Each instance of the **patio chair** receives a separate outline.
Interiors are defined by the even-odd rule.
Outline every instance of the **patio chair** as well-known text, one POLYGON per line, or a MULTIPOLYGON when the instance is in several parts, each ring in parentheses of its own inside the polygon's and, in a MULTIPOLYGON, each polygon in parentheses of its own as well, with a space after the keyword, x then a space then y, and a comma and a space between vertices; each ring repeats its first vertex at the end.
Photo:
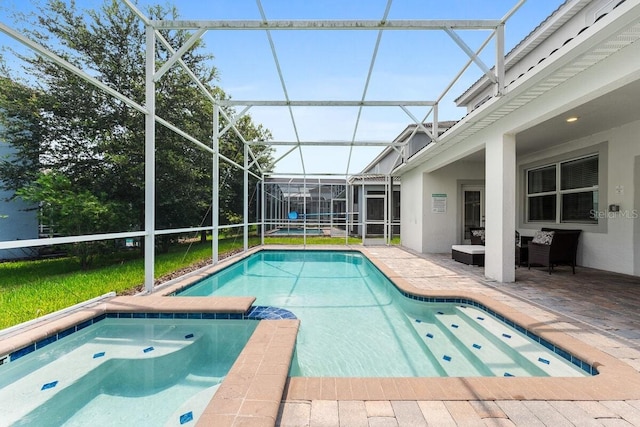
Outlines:
POLYGON ((520 267, 528 262, 528 252, 529 244, 533 238, 533 236, 520 236, 518 232, 516 232, 516 237, 515 260, 516 264, 520 267))
POLYGON ((582 230, 572 230, 560 229, 542 228, 542 230, 537 232, 533 239, 528 245, 528 269, 533 265, 547 266, 550 275, 555 266, 560 265, 571 265, 573 274, 575 274, 576 257, 579 237, 582 230))

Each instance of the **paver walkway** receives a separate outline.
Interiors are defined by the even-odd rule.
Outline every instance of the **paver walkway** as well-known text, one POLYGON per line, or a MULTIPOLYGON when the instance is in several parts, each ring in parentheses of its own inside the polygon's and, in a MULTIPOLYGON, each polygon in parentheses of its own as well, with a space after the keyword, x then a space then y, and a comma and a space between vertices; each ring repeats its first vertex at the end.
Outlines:
MULTIPOLYGON (((445 254, 433 255, 416 254, 397 247, 369 247, 368 252, 414 286, 423 289, 472 291, 489 296, 511 306, 540 321, 551 321, 566 333, 616 357, 640 372, 640 278, 578 267, 574 276, 567 267, 559 267, 551 276, 543 269, 517 268, 515 283, 506 284, 485 280, 482 268, 456 263, 445 254)), ((640 400, 616 401, 521 401, 517 400, 477 401, 373 401, 327 400, 300 401, 282 400, 277 424, 284 427, 303 426, 451 426, 455 425, 484 426, 640 426, 640 400)))

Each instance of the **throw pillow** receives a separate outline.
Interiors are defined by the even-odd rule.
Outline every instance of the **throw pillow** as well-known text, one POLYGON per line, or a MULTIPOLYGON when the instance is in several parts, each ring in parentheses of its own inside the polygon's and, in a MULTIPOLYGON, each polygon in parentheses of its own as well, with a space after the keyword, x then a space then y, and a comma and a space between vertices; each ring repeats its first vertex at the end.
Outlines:
POLYGON ((475 237, 479 237, 482 241, 484 244, 485 238, 485 230, 479 229, 475 230, 471 230, 472 235, 475 237))
POLYGON ((554 231, 536 231, 536 232, 532 241, 532 243, 542 244, 546 245, 550 245, 553 239, 554 233, 554 231))

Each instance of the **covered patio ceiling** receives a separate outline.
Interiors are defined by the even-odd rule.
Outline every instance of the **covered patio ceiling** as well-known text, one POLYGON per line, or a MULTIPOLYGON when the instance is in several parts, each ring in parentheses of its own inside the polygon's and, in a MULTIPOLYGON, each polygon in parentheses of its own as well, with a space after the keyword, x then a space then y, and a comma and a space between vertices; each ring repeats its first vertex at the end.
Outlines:
POLYGON ((640 81, 635 81, 590 101, 586 102, 517 134, 517 144, 518 154, 524 155, 547 148, 552 144, 559 144, 591 135, 611 128, 620 126, 640 119, 640 111, 637 106, 640 95, 640 81), (576 122, 570 123, 566 121, 571 117, 579 118, 576 122))
MULTIPOLYGON (((640 111, 637 107, 637 103, 640 98, 640 81, 635 81, 590 101, 575 107, 516 134, 516 151, 518 156, 523 156, 546 149, 554 145, 586 137, 614 127, 620 126, 640 119, 640 111), (569 117, 578 117, 576 122, 566 122, 569 117)), ((485 156, 484 148, 466 157, 467 161, 485 161, 485 156)))

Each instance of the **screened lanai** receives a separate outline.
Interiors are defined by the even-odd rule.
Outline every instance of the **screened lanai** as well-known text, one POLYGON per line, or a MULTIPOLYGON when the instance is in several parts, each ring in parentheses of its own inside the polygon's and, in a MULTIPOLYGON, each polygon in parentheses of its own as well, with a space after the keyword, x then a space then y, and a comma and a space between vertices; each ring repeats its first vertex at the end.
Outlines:
MULTIPOLYGON (((144 115, 144 229, 101 234, 80 235, 0 242, 0 249, 22 248, 80 242, 136 238, 144 241, 145 261, 145 288, 148 293, 154 289, 154 243, 159 236, 203 232, 212 234, 211 263, 218 263, 218 236, 222 229, 240 230, 247 251, 250 232, 256 229, 264 244, 267 236, 280 231, 296 229, 304 236, 316 233, 347 237, 356 225, 367 225, 351 202, 369 175, 380 180, 380 173, 370 174, 354 169, 354 159, 363 147, 370 153, 390 148, 395 156, 397 167, 382 176, 382 182, 388 182, 379 193, 383 214, 374 220, 385 230, 382 234, 386 243, 391 236, 392 222, 399 217, 394 214, 392 176, 398 174, 410 154, 405 149, 412 139, 396 142, 394 135, 408 123, 415 124, 414 133, 423 131, 436 146, 440 136, 439 126, 442 105, 452 97, 451 90, 462 81, 466 84, 479 76, 486 76, 494 86, 496 95, 502 96, 504 87, 505 27, 512 16, 525 4, 525 0, 515 1, 504 15, 489 19, 458 19, 392 18, 393 0, 387 0, 376 19, 271 19, 261 0, 257 0, 250 19, 187 20, 151 20, 132 0, 121 0, 138 17, 146 32, 145 61, 145 102, 137 102, 72 63, 48 50, 40 42, 1 22, 0 32, 46 59, 70 72, 128 106, 132 113, 144 115), (156 223, 157 181, 155 161, 162 144, 156 137, 159 128, 168 129, 210 156, 212 175, 209 222, 176 228, 159 228, 156 223), (307 98, 294 96, 288 77, 300 70, 288 68, 281 60, 279 37, 295 37, 299 34, 322 37, 328 32, 349 41, 366 34, 370 43, 359 47, 359 55, 364 54, 364 75, 354 83, 356 95, 346 99, 329 91, 322 97, 316 92, 307 98), (204 36, 222 33, 234 37, 247 33, 258 34, 262 39, 263 54, 253 59, 261 62, 257 68, 267 70, 277 76, 272 98, 244 99, 239 95, 226 99, 217 99, 181 58, 204 36), (412 82, 395 82, 406 86, 406 92, 372 90, 374 80, 384 89, 386 76, 375 76, 381 61, 380 49, 411 50, 412 46, 394 44, 395 37, 406 34, 419 35, 422 46, 411 55, 429 55, 428 37, 436 34, 435 44, 445 39, 463 57, 459 69, 443 82, 441 78, 429 94, 412 91, 412 82), (170 70, 181 72, 198 85, 202 95, 213 107, 212 123, 213 133, 208 141, 199 139, 156 114, 157 87, 170 70), (218 199, 221 182, 221 164, 243 175, 243 209, 235 223, 220 222, 218 199), (242 134, 238 124, 244 116, 267 108, 279 120, 286 119, 291 132, 286 138, 252 139, 242 134), (304 132, 304 118, 311 120, 322 118, 325 111, 332 111, 335 116, 349 115, 352 124, 346 129, 338 128, 329 138, 304 132), (221 154, 220 141, 226 133, 233 133, 243 141, 244 152, 240 161, 221 154), (396 131, 384 133, 374 127, 380 114, 400 118, 406 124, 396 131), (329 156, 342 170, 331 172, 314 170, 319 152, 329 156), (171 46, 165 35, 176 30, 187 31, 191 35, 182 46, 171 46), (265 164, 255 152, 255 147, 265 145, 277 149, 273 163, 265 164), (158 48, 170 53, 165 61, 159 62, 156 55, 158 48), (280 166, 293 160, 299 165, 294 172, 280 166)), ((331 130, 333 124, 330 120, 320 125, 331 130)), ((429 16, 423 11, 415 11, 415 16, 429 16)), ((337 60, 332 66, 339 71, 341 63, 337 60)), ((437 69, 438 58, 434 56, 433 61, 437 69)))
POLYGON ((293 178, 268 178, 264 180, 264 216, 263 220, 265 236, 280 235, 313 235, 346 236, 348 216, 346 198, 347 192, 346 183, 342 180, 322 178, 312 178, 307 179, 293 178))

